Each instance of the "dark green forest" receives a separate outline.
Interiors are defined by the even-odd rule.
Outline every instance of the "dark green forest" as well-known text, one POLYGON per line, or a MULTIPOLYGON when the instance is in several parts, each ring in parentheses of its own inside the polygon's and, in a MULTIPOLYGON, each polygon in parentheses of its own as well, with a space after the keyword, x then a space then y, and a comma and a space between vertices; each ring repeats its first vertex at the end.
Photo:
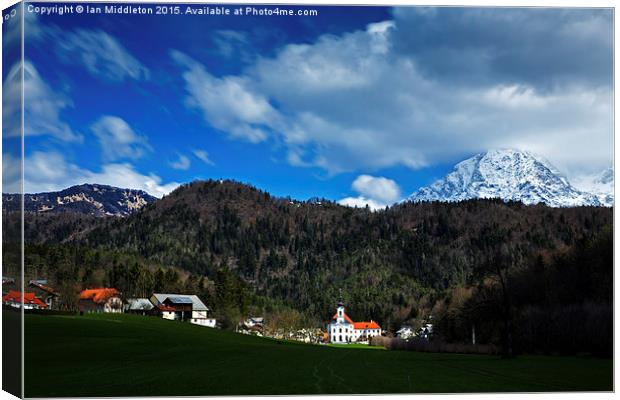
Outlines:
MULTIPOLYGON (((180 291, 200 294, 227 327, 249 313, 286 314, 299 326, 323 326, 331 316, 341 288, 349 314, 354 320, 375 319, 386 329, 394 331, 404 322, 416 325, 432 315, 437 336, 447 341, 470 341, 473 326, 479 342, 500 343, 516 352, 556 351, 606 353, 611 349, 613 246, 613 209, 596 207, 550 208, 543 205, 529 206, 497 199, 464 201, 456 203, 403 203, 378 212, 344 207, 323 199, 302 202, 274 197, 265 192, 237 182, 212 180, 189 183, 128 217, 94 217, 78 214, 25 214, 25 225, 27 277, 47 277, 63 294, 64 307, 71 309, 78 289, 106 284, 120 289, 126 297, 145 296, 155 291, 180 291), (598 331, 597 340, 588 340, 586 331, 598 331)), ((19 231, 19 215, 3 215, 5 243, 19 231)), ((5 244, 4 261, 5 270, 15 266, 17 248, 5 244)))

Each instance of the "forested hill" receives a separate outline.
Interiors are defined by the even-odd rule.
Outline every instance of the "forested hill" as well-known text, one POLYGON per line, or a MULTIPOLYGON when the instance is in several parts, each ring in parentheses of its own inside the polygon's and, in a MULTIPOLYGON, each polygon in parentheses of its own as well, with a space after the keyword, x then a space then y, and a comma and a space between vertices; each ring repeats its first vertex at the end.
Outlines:
POLYGON ((419 312, 421 299, 429 292, 480 282, 489 272, 492 261, 498 252, 509 254, 509 267, 517 269, 531 265, 537 257, 562 252, 577 244, 593 239, 607 225, 612 223, 612 209, 595 207, 553 208, 496 200, 473 200, 456 203, 405 203, 380 212, 344 207, 328 201, 299 202, 275 197, 252 187, 231 181, 211 181, 195 181, 182 186, 169 195, 124 218, 92 218, 74 215, 27 215, 26 237, 29 245, 61 243, 85 249, 99 249, 108 253, 134 255, 147 264, 175 267, 213 279, 217 271, 228 270, 257 294, 284 301, 297 309, 319 318, 329 314, 341 287, 354 318, 394 319, 405 320, 419 312))

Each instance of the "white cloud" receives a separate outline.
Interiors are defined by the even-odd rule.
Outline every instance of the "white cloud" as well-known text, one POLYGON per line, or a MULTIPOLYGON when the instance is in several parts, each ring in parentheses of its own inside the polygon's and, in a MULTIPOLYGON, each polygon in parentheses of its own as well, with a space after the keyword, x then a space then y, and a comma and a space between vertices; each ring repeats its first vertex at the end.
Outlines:
POLYGON ((200 149, 197 149, 192 152, 195 156, 206 164, 213 166, 216 164, 210 159, 208 152, 200 149))
POLYGON ((186 69, 183 75, 188 93, 188 104, 202 112, 205 118, 211 125, 232 137, 246 140, 253 143, 257 143, 265 140, 267 136, 264 127, 273 126, 278 114, 264 97, 250 90, 246 79, 238 77, 228 77, 218 78, 211 75, 204 67, 180 52, 174 51, 170 53, 177 63, 186 69))
MULTIPOLYGON (((180 183, 174 182, 163 183, 161 178, 154 174, 145 175, 135 170, 134 166, 128 163, 116 163, 104 164, 98 172, 85 169, 66 161, 62 155, 58 153, 35 152, 26 158, 25 180, 24 187, 26 193, 34 193, 60 190, 75 185, 86 183, 96 183, 125 188, 139 189, 159 198, 169 193, 178 187, 180 183)), ((18 182, 13 181, 7 183, 7 188, 13 188, 17 187, 18 182)))
POLYGON ((142 157, 146 152, 152 150, 146 138, 135 133, 133 129, 129 126, 127 122, 120 118, 115 116, 103 116, 91 126, 92 131, 97 137, 102 148, 103 157, 105 161, 112 161, 120 159, 136 159, 142 157))
MULTIPOLYGON (((71 106, 71 101, 59 91, 52 88, 46 84, 33 64, 26 60, 23 64, 24 70, 24 88, 25 98, 24 133, 28 136, 35 136, 48 135, 64 141, 82 141, 82 136, 78 133, 74 132, 68 124, 62 120, 61 115, 62 111, 71 106)), ((11 67, 3 84, 2 114, 4 129, 8 137, 17 137, 21 135, 21 97, 22 93, 21 80, 22 67, 20 63, 16 63, 11 67)))
POLYGON ((101 30, 95 30, 77 29, 73 31, 66 31, 51 28, 49 32, 56 42, 59 57, 66 63, 79 63, 85 67, 88 72, 94 76, 103 78, 112 81, 122 81, 126 79, 142 80, 149 78, 149 70, 128 51, 116 38, 101 30))
POLYGON ((379 203, 374 200, 365 198, 362 196, 357 197, 347 197, 342 199, 338 201, 338 204, 345 206, 356 208, 363 208, 367 207, 374 211, 385 209, 386 205, 379 203))
POLYGON ((170 162, 169 164, 173 169, 182 170, 187 170, 191 167, 191 163, 190 159, 186 156, 182 155, 178 155, 178 159, 175 161, 170 162))
POLYGON ((352 184, 352 189, 359 193, 360 195, 369 197, 369 198, 388 203, 397 201, 400 196, 400 188, 393 180, 382 177, 376 177, 368 175, 361 175, 356 178, 352 184))
POLYGON ((368 175, 360 175, 353 182, 351 188, 358 193, 358 197, 347 197, 338 201, 339 204, 351 207, 368 207, 373 210, 382 209, 400 200, 401 192, 399 187, 395 181, 384 177, 376 177, 368 175))
POLYGON ((21 193, 21 158, 15 157, 9 153, 3 153, 2 158, 2 193, 21 193))
MULTIPOLYGON (((421 59, 419 54, 404 45, 406 41, 425 46, 409 33, 408 23, 414 18, 435 18, 436 11, 412 15, 398 14, 394 21, 370 25, 364 30, 337 35, 323 35, 313 43, 285 45, 273 56, 260 58, 241 75, 217 78, 208 73, 205 67, 183 56, 184 76, 192 105, 202 110, 205 119, 232 137, 258 142, 270 136, 284 145, 290 165, 319 167, 331 174, 349 171, 377 171, 387 167, 401 166, 416 169, 440 163, 453 163, 490 148, 516 148, 541 154, 570 175, 586 169, 602 169, 613 160, 613 90, 603 79, 586 79, 584 69, 567 70, 573 67, 542 57, 546 51, 540 40, 550 28, 536 23, 526 44, 519 44, 519 48, 529 51, 536 46, 542 58, 523 60, 522 71, 515 71, 516 65, 500 64, 501 58, 495 54, 485 55, 483 48, 458 47, 459 37, 437 38, 452 43, 449 54, 435 53, 433 46, 426 45, 424 55, 442 57, 437 63, 448 72, 432 74, 426 68, 433 60, 421 59), (468 72, 476 68, 475 79, 463 79, 457 68, 447 64, 451 60, 462 60, 468 72), (553 79, 556 72, 565 76, 581 76, 574 81, 553 79), (531 75, 536 68, 541 68, 546 77, 531 75), (498 59, 495 64, 486 61, 491 56, 498 59)), ((571 54, 571 38, 554 38, 554 44, 562 54, 571 54)), ((606 29, 599 30, 595 29, 579 42, 580 48, 607 33, 606 29)), ((518 19, 505 19, 512 29, 527 23, 529 18, 520 14, 518 19)), ((471 44, 475 47, 476 30, 466 23, 461 28, 464 36, 468 29, 474 29, 471 44)), ((501 28, 485 11, 483 15, 485 23, 501 28)), ((564 23, 561 18, 554 18, 554 29, 564 23)), ((418 29, 432 30, 436 20, 418 29)))

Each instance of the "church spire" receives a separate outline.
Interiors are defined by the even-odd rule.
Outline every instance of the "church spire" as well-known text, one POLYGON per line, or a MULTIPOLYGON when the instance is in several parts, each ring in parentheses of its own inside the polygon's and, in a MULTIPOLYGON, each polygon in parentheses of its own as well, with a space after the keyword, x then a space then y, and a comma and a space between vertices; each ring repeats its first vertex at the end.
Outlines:
POLYGON ((342 288, 339 288, 339 300, 337 304, 338 307, 344 307, 342 292, 342 288))

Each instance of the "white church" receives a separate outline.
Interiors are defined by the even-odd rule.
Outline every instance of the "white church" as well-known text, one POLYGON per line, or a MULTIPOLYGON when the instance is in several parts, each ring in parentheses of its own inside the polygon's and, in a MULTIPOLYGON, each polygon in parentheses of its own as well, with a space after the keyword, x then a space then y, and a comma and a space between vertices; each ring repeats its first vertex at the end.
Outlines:
POLYGON ((345 312, 345 308, 342 302, 338 302, 336 313, 332 318, 328 326, 328 337, 330 343, 338 344, 351 343, 369 340, 372 336, 377 336, 381 334, 381 328, 376 322, 372 320, 369 322, 354 322, 345 312))

